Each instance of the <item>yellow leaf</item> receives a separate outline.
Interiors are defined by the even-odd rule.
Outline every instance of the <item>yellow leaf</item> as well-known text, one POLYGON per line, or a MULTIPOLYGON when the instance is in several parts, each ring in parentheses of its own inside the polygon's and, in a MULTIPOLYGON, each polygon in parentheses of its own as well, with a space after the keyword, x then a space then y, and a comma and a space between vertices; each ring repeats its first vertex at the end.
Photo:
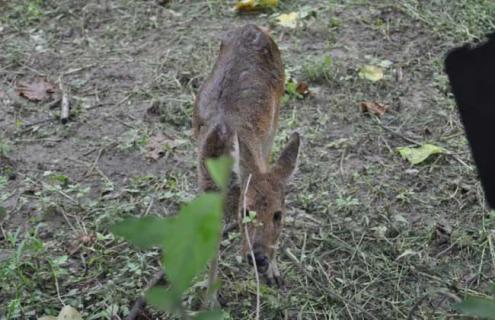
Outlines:
POLYGON ((291 13, 283 14, 282 14, 277 17, 278 23, 280 25, 284 27, 290 28, 292 29, 296 28, 298 19, 298 14, 295 12, 289 12, 291 13))
POLYGON ((419 147, 415 148, 405 147, 401 147, 397 149, 403 158, 408 160, 411 164, 415 165, 420 163, 426 160, 430 156, 434 154, 444 153, 447 151, 443 148, 435 145, 429 144, 424 144, 419 147))
POLYGON ((278 4, 279 1, 277 0, 259 0, 259 5, 265 8, 274 8, 279 5, 278 4))
POLYGON ((236 4, 234 8, 237 12, 246 12, 253 11, 261 9, 275 8, 278 4, 278 0, 241 0, 236 3, 236 4))
POLYGON ((256 1, 254 0, 242 0, 238 2, 237 2, 234 8, 235 10, 239 12, 242 11, 250 11, 254 10, 256 3, 256 1))
POLYGON ((64 306, 60 312, 57 318, 57 320, 83 320, 82 317, 78 311, 72 307, 67 305, 68 306, 64 306))
POLYGON ((369 80, 373 82, 379 81, 379 80, 383 78, 384 74, 383 73, 383 69, 379 67, 371 65, 365 65, 360 68, 360 69, 358 74, 360 78, 369 80))

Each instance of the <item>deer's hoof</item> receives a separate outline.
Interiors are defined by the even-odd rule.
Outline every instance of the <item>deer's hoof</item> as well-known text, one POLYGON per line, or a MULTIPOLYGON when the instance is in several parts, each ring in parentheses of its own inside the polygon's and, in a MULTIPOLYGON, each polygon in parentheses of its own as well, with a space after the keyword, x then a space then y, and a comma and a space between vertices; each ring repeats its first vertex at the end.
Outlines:
POLYGON ((284 288, 285 284, 283 278, 279 275, 273 275, 271 276, 267 275, 266 280, 266 284, 271 287, 276 287, 280 289, 284 288))

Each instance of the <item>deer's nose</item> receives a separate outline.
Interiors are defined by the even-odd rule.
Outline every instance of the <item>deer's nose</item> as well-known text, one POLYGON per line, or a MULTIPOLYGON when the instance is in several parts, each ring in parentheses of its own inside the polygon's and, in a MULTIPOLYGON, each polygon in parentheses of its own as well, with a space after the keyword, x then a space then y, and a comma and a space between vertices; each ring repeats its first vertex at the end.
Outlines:
MULTIPOLYGON (((254 259, 256 264, 257 270, 260 273, 265 273, 267 270, 269 266, 269 259, 263 252, 256 250, 254 252, 254 259)), ((248 263, 252 265, 252 257, 250 253, 248 253, 247 258, 246 256, 248 263)))

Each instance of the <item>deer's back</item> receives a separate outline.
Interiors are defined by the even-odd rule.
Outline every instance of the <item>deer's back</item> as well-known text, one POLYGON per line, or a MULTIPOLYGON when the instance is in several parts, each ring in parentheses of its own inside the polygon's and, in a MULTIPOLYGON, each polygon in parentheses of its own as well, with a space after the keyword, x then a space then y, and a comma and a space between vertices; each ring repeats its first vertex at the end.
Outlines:
POLYGON ((235 131, 240 136, 254 136, 262 140, 272 135, 278 125, 278 116, 280 101, 284 88, 284 70, 278 48, 269 35, 253 25, 247 25, 229 32, 222 41, 221 50, 211 74, 201 88, 196 101, 194 116, 194 129, 197 135, 202 131, 223 122, 235 131))

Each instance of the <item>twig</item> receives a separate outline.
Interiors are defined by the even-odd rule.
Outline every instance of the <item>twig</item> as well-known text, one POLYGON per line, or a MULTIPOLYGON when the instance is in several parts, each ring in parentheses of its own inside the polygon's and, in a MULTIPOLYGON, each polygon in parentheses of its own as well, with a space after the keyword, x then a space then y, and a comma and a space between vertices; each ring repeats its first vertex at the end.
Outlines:
POLYGON ((65 211, 62 207, 63 206, 59 206, 59 209, 62 214, 62 215, 69 226, 74 232, 74 233, 78 233, 76 232, 78 231, 70 221, 65 211))
POLYGON ((65 306, 65 304, 61 296, 60 291, 59 285, 58 281, 57 276, 53 267, 52 263, 50 263, 50 267, 52 272, 52 277, 53 275, 56 289, 57 297, 60 303, 64 306, 65 306))
POLYGON ((423 145, 418 141, 404 135, 384 125, 380 122, 378 120, 378 123, 382 128, 391 133, 397 136, 410 143, 414 144, 418 146, 419 146, 423 145))
POLYGON ((342 151, 341 157, 339 165, 339 168, 341 176, 344 182, 345 177, 344 168, 343 170, 344 159, 345 161, 346 148, 344 147, 342 151))
MULTIPOLYGON (((94 168, 94 169, 106 182, 107 183, 113 187, 114 185, 112 181, 97 167, 94 168)), ((86 162, 75 158, 68 157, 66 158, 77 163, 79 163, 88 167, 92 167, 91 166, 90 164, 86 162)), ((88 175, 86 174, 83 176, 85 177, 88 175)))
POLYGON ((143 216, 147 216, 149 213, 152 207, 154 202, 153 198, 152 198, 143 216))
POLYGON ((91 174, 97 165, 98 162, 101 157, 104 150, 104 148, 100 148, 98 153, 93 163, 86 173, 83 175, 86 176, 92 175, 91 174))
POLYGON ((63 75, 60 75, 59 80, 59 86, 61 93, 62 91, 61 108, 61 115, 60 117, 62 124, 66 124, 68 121, 69 117, 70 105, 68 95, 66 90, 64 90, 63 81, 63 75))
MULTIPOLYGON (((127 320, 132 320, 136 319, 136 318, 145 306, 146 302, 144 296, 140 296, 135 302, 128 315, 126 319, 127 320)), ((146 291, 147 290, 153 287, 164 277, 164 273, 162 269, 160 271, 156 273, 147 287, 146 291)))
MULTIPOLYGON (((260 283, 259 276, 256 264, 255 256, 253 250, 248 231, 247 224, 244 224, 245 237, 246 237, 252 261, 252 263, 254 267, 256 283, 256 315, 255 319, 258 320, 260 319, 260 283)), ((249 174, 244 192, 243 199, 243 212, 246 212, 246 196, 249 186, 252 174, 249 174)))
POLYGON ((56 97, 55 99, 45 104, 42 108, 43 109, 51 109, 57 106, 61 101, 61 97, 56 97))
POLYGON ((68 75, 76 73, 86 69, 92 68, 98 65, 96 64, 91 64, 82 67, 71 69, 63 73, 63 75, 68 75))
POLYGON ((39 125, 40 124, 49 123, 55 121, 55 118, 46 118, 48 119, 44 119, 30 123, 22 125, 21 128, 23 129, 23 133, 27 131, 33 126, 39 125))

